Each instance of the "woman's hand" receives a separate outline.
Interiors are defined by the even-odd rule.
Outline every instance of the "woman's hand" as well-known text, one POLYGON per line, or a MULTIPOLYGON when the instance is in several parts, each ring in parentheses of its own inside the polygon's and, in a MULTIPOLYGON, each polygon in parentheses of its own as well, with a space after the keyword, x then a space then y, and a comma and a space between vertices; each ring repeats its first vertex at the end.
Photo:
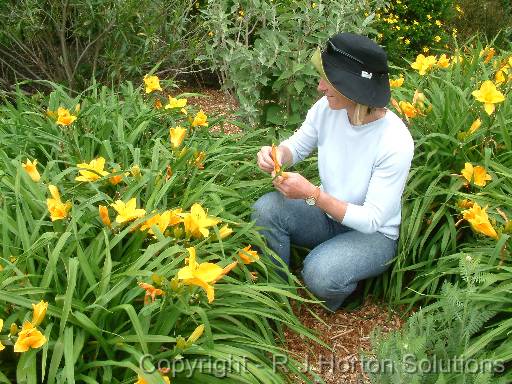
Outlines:
MULTIPOLYGON (((275 188, 283 194, 286 198, 295 199, 304 199, 314 194, 316 187, 304 177, 298 173, 292 172, 285 172, 280 176, 276 177, 273 181, 275 188)), ((275 176, 274 172, 272 172, 272 176, 275 176)))
MULTIPOLYGON (((274 162, 271 155, 272 147, 270 146, 263 146, 260 150, 257 155, 257 163, 259 168, 266 173, 270 173, 274 171, 274 162)), ((282 159, 282 155, 278 149, 277 154, 277 159, 281 165, 282 159)))

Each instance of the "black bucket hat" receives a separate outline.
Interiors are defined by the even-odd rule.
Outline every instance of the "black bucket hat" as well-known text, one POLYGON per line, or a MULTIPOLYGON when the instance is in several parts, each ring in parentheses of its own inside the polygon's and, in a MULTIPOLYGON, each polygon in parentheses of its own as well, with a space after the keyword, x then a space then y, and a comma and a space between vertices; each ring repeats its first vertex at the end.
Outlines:
POLYGON ((341 33, 333 36, 328 40, 323 51, 317 50, 311 60, 321 75, 342 95, 355 102, 372 107, 385 107, 388 103, 391 96, 388 73, 387 55, 383 48, 368 37, 351 33, 341 33))

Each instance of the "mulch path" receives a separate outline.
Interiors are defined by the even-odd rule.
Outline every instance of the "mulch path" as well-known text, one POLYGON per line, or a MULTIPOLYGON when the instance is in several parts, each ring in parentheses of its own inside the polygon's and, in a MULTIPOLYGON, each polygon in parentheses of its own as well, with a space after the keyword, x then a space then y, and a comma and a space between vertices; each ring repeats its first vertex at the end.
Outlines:
MULTIPOLYGON (((402 326, 404 321, 398 313, 388 308, 385 304, 376 302, 368 297, 363 305, 352 311, 341 309, 332 313, 316 304, 304 304, 300 306, 295 306, 295 313, 301 321, 307 327, 332 349, 328 349, 290 331, 286 331, 287 347, 294 358, 320 375, 327 384, 356 384, 368 382, 362 370, 362 366, 360 357, 361 351, 370 351, 370 336, 373 330, 378 328, 384 333, 398 329, 402 326)), ((238 106, 236 100, 227 93, 213 89, 198 89, 182 88, 179 92, 188 92, 201 93, 203 97, 188 97, 189 103, 202 109, 208 115, 222 115, 227 117, 232 116, 238 106)), ((222 129, 225 133, 240 133, 241 129, 232 124, 226 123, 222 126, 212 128, 216 133, 222 129)), ((297 384, 302 382, 297 380, 297 384)))

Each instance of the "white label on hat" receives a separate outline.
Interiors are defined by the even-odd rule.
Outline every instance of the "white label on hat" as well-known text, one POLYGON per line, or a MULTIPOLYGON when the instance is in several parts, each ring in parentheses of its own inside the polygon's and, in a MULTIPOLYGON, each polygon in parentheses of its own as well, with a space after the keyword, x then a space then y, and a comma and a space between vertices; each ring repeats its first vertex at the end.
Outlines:
POLYGON ((367 71, 362 71, 361 73, 361 77, 364 77, 370 79, 372 78, 372 73, 366 72, 367 71))

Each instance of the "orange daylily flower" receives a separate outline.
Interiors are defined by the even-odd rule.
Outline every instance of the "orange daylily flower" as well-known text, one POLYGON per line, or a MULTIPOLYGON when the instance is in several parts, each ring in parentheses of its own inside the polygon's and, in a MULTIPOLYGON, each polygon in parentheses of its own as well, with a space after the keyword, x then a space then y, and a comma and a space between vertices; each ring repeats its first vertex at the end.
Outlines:
POLYGON ((102 223, 108 227, 111 227, 111 221, 109 215, 108 209, 106 206, 100 205, 99 206, 99 215, 102 222, 102 223))
POLYGON ((271 156, 274 163, 274 171, 276 175, 280 173, 281 171, 281 165, 277 157, 277 148, 273 143, 272 145, 271 152, 271 156))
POLYGON ((46 343, 47 339, 40 331, 35 328, 33 324, 28 321, 23 322, 22 330, 18 333, 18 338, 14 346, 14 352, 26 352, 31 348, 35 349, 39 348, 46 343))
POLYGON ((147 283, 142 282, 138 282, 139 287, 145 290, 146 291, 144 299, 144 304, 148 304, 150 299, 153 303, 155 301, 157 296, 159 296, 164 295, 164 291, 160 289, 156 288, 152 285, 147 283))
POLYGON ((249 264, 258 260, 259 260, 259 257, 258 252, 251 249, 251 245, 247 246, 242 251, 238 252, 238 256, 241 258, 244 263, 245 264, 249 264))

